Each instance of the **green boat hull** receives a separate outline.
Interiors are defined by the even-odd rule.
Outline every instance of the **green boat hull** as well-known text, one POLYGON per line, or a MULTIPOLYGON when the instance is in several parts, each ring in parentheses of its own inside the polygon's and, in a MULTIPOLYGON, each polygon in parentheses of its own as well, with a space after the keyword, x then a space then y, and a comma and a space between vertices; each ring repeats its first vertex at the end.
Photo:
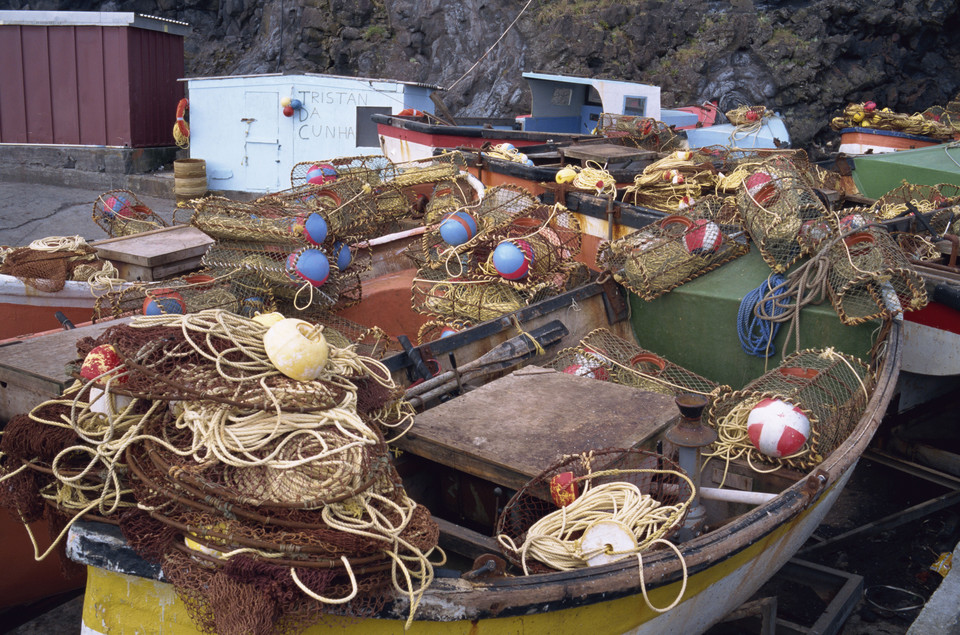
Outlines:
POLYGON ((871 198, 879 198, 888 192, 902 185, 904 181, 911 184, 925 185, 952 184, 960 186, 960 142, 946 144, 874 155, 861 155, 853 158, 854 168, 852 178, 861 195, 871 198))

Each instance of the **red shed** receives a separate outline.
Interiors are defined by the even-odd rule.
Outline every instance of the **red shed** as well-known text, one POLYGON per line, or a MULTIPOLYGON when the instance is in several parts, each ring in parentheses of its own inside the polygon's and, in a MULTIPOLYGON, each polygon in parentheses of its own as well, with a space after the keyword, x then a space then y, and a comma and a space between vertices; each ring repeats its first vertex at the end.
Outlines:
POLYGON ((177 81, 184 73, 183 37, 190 31, 186 23, 132 13, 27 11, 0 11, 0 143, 108 146, 140 148, 173 145, 172 130, 178 100, 183 96, 183 84, 177 81))

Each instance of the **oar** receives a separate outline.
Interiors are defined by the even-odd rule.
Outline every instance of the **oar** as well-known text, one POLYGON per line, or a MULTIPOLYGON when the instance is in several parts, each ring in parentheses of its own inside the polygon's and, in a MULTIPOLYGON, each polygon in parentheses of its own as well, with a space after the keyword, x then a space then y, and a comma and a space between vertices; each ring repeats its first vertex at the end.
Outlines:
POLYGON ((407 390, 404 396, 410 400, 416 399, 418 403, 423 403, 434 397, 449 391, 455 385, 458 372, 461 377, 466 374, 479 371, 486 373, 504 369, 532 356, 538 352, 534 339, 543 349, 558 342, 570 332, 559 320, 554 320, 525 334, 518 335, 501 343, 480 357, 462 366, 456 371, 447 371, 407 390))

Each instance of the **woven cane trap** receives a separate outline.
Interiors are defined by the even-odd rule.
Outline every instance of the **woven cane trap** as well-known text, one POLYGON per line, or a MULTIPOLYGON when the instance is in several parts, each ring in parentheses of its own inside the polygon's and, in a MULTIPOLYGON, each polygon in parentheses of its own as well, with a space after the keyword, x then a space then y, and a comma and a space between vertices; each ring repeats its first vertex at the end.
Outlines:
POLYGON ((632 534, 636 544, 628 551, 618 554, 620 558, 635 556, 638 552, 654 548, 672 535, 682 524, 694 493, 692 484, 678 465, 661 455, 638 449, 604 449, 564 457, 523 486, 504 507, 498 518, 496 532, 503 553, 512 564, 523 569, 525 573, 541 573, 587 566, 587 560, 591 555, 578 539, 588 527, 599 520, 617 521, 632 534), (630 502, 644 501, 649 504, 650 514, 632 514, 633 506, 618 508, 618 491, 630 494, 630 502), (566 519, 555 531, 540 533, 554 514, 564 514, 566 519), (603 497, 589 509, 580 512, 577 501, 587 501, 593 489, 603 497), (604 490, 612 492, 607 497, 604 490))
POLYGON ((704 451, 704 457, 721 459, 728 464, 731 459, 743 458, 755 470, 764 471, 785 466, 805 470, 812 468, 837 447, 850 433, 865 409, 874 377, 868 366, 857 358, 832 350, 807 349, 793 354, 782 361, 779 366, 751 382, 741 390, 722 393, 715 398, 708 409, 706 421, 718 431, 718 440, 704 451), (802 410, 810 422, 811 435, 801 449, 793 455, 775 458, 763 454, 751 443, 747 429, 747 420, 752 408, 765 398, 781 400, 802 410))
POLYGON ((830 265, 827 283, 833 305, 843 323, 853 325, 874 319, 901 319, 904 311, 916 310, 926 305, 928 301, 925 285, 921 276, 914 271, 902 249, 886 231, 873 224, 834 242, 827 253, 830 265))
MULTIPOLYGON (((604 370, 593 372, 590 376, 600 379, 605 372, 608 381, 649 391, 678 396, 687 393, 710 395, 729 388, 717 384, 629 341, 616 336, 606 329, 601 328, 591 332, 573 349, 583 360, 587 360, 587 368, 593 367, 596 360, 604 370)), ((564 360, 550 365, 567 373, 569 365, 557 368, 564 360)), ((572 364, 583 363, 574 357, 572 364)), ((578 369, 572 369, 576 375, 578 369)))
POLYGON ((393 163, 383 155, 373 155, 301 162, 295 164, 291 172, 291 186, 296 187, 308 183, 308 173, 313 166, 329 167, 326 184, 340 178, 355 177, 371 185, 376 185, 390 181, 394 181, 402 187, 438 182, 456 175, 467 163, 460 152, 449 152, 443 154, 423 159, 399 163, 393 163))
POLYGON ((793 164, 782 158, 775 158, 747 177, 737 192, 737 200, 745 226, 760 250, 764 260, 776 273, 783 273, 801 257, 801 247, 798 240, 801 227, 805 222, 822 220, 827 215, 827 210, 802 175, 793 164))
POLYGON ((504 281, 494 277, 474 278, 458 277, 448 278, 444 271, 428 268, 419 270, 413 282, 412 291, 412 308, 417 312, 443 319, 477 322, 481 322, 511 313, 552 294, 549 289, 541 288, 526 291, 518 289, 504 281))
POLYGON ((125 236, 162 228, 168 226, 166 221, 141 202, 135 194, 128 190, 112 190, 99 195, 94 203, 92 215, 93 221, 111 237, 125 236))
POLYGON ((664 123, 648 117, 602 113, 596 131, 603 137, 619 139, 624 143, 640 149, 662 152, 668 152, 681 149, 685 146, 685 138, 678 135, 668 126, 664 123))
POLYGON ((740 228, 722 225, 707 219, 691 219, 685 216, 670 216, 660 221, 612 242, 603 242, 598 250, 598 265, 611 271, 616 280, 646 300, 650 300, 729 261, 746 253, 750 249, 743 235, 735 236, 740 228))

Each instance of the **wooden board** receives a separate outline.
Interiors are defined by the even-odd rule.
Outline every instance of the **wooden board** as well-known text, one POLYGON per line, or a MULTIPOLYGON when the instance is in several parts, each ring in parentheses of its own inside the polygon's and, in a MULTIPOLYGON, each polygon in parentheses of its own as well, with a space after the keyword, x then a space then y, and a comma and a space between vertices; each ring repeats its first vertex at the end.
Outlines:
POLYGON ((186 272, 199 266, 200 260, 214 240, 195 227, 186 225, 179 225, 133 235, 97 241, 91 244, 97 249, 99 258, 112 261, 126 279, 154 280, 186 272))
POLYGON ((511 488, 517 489, 565 455, 596 449, 639 446, 651 442, 669 426, 678 414, 673 397, 533 366, 528 366, 455 399, 439 405, 418 415, 412 428, 395 445, 414 454, 511 488))
POLYGON ((5 421, 16 414, 27 411, 44 400, 59 396, 74 380, 65 372, 65 365, 77 357, 76 342, 84 336, 97 337, 108 327, 129 322, 130 317, 118 320, 111 320, 56 333, 15 341, 0 347, 0 421, 5 421))

